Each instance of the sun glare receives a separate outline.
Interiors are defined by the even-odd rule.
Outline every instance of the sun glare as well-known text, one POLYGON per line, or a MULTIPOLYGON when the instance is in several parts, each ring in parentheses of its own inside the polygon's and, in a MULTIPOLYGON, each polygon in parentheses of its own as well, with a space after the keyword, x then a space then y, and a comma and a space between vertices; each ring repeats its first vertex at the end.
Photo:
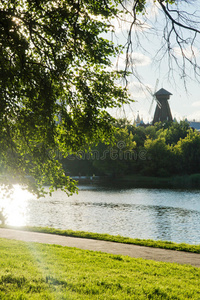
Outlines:
POLYGON ((12 193, 9 198, 4 195, 4 191, 2 188, 0 191, 0 210, 3 209, 3 214, 6 218, 6 225, 18 226, 22 226, 26 225, 28 208, 28 200, 33 198, 34 197, 31 193, 26 190, 25 190, 19 185, 14 185, 14 188, 12 193))

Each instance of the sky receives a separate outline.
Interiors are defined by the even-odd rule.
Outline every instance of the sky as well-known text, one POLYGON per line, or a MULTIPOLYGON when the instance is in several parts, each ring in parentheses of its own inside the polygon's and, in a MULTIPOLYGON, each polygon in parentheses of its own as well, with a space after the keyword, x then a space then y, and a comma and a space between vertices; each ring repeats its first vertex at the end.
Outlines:
MULTIPOLYGON (((185 76, 182 71, 177 65, 183 66, 182 55, 180 50, 173 35, 171 37, 171 50, 173 55, 176 56, 176 61, 172 63, 169 59, 167 54, 164 55, 166 48, 163 37, 163 29, 166 25, 165 17, 158 4, 153 4, 153 0, 147 0, 147 8, 146 15, 142 16, 138 15, 138 22, 142 26, 134 26, 131 37, 132 41, 132 53, 130 57, 131 62, 129 71, 132 71, 132 75, 128 77, 128 87, 131 97, 135 102, 111 112, 115 117, 120 118, 127 117, 131 122, 136 117, 138 112, 145 122, 152 121, 156 105, 154 100, 151 112, 149 112, 154 92, 159 90, 160 88, 164 88, 172 94, 169 101, 173 118, 175 118, 179 121, 184 119, 200 121, 200 101, 199 88, 200 84, 196 78, 192 68, 186 61, 186 72, 189 76, 185 76)), ((120 44, 125 45, 127 41, 127 36, 130 25, 130 18, 127 14, 127 17, 122 16, 122 19, 126 18, 126 21, 115 20, 111 21, 115 32, 108 37, 116 44, 120 44)), ((195 55, 196 62, 200 67, 200 37, 200 33, 196 38, 192 51, 190 46, 194 34, 190 34, 187 30, 182 29, 181 32, 188 42, 184 49, 184 55, 194 61, 193 52, 195 55)), ((179 1, 181 10, 186 12, 183 17, 190 17, 195 21, 200 22, 200 5, 197 0, 192 0, 187 4, 183 1, 179 1)), ((125 54, 121 54, 118 58, 113 60, 113 64, 114 68, 124 70, 125 64, 125 54)), ((129 1, 126 1, 129 8, 129 1)))

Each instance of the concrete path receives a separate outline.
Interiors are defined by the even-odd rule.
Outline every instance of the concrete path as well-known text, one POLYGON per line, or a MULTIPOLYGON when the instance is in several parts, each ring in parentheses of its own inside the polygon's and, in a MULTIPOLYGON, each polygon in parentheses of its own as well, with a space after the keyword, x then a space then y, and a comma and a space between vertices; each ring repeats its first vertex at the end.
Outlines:
POLYGON ((155 248, 126 244, 88 239, 69 237, 62 236, 51 234, 40 233, 34 232, 0 228, 0 238, 14 239, 29 242, 34 242, 50 244, 55 244, 70 247, 74 247, 87 250, 98 251, 114 254, 122 255, 126 255, 131 257, 148 259, 158 261, 179 263, 180 264, 188 264, 196 267, 200 267, 200 254, 190 253, 187 252, 170 250, 155 248))

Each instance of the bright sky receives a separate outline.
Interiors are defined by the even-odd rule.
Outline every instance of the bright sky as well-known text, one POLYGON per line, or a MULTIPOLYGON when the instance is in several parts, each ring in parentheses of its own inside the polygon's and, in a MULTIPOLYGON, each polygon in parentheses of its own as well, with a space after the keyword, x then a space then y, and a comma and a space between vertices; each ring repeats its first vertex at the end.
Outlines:
MULTIPOLYGON (((150 114, 149 114, 152 98, 151 94, 155 92, 156 81, 159 80, 156 91, 162 88, 166 89, 173 94, 169 102, 173 116, 178 120, 186 119, 200 121, 200 107, 199 84, 195 78, 192 68, 186 65, 186 69, 191 78, 184 77, 181 71, 174 62, 173 66, 173 73, 169 73, 169 67, 168 54, 163 58, 164 49, 155 57, 156 53, 161 48, 163 41, 163 29, 165 25, 165 18, 158 4, 156 7, 152 4, 154 0, 148 0, 147 17, 137 16, 143 25, 140 27, 134 27, 132 35, 132 48, 133 53, 131 58, 133 70, 135 74, 129 77, 129 89, 132 98, 136 101, 120 110, 115 111, 115 116, 120 117, 126 117, 132 121, 138 112, 143 117, 145 122, 151 121, 153 117, 155 109, 155 101, 153 106, 150 114), (186 82, 187 92, 184 86, 184 78, 186 82), (142 84, 136 79, 138 75, 142 84), (138 35, 139 40, 136 39, 138 35)), ((116 43, 125 44, 127 40, 127 34, 129 27, 127 23, 114 20, 115 32, 111 38, 116 43)), ((180 0, 181 9, 186 11, 186 18, 191 12, 193 19, 195 11, 200 23, 200 4, 195 0, 183 5, 180 0)), ((200 35, 196 36, 196 43, 193 48, 198 65, 200 66, 200 35)), ((176 54, 178 63, 182 64, 182 59, 180 51, 172 37, 172 45, 173 53, 176 54)), ((113 61, 115 66, 119 69, 124 69, 125 63, 125 55, 121 55, 118 61, 113 61)), ((190 49, 190 42, 185 50, 185 54, 191 57, 192 53, 190 49)), ((184 32, 186 39, 190 37, 189 33, 184 32)))

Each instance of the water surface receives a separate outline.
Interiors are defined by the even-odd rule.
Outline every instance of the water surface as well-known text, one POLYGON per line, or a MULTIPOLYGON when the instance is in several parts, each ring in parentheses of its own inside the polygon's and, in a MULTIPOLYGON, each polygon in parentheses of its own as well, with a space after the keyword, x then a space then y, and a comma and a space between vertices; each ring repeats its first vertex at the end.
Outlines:
MULTIPOLYGON (((26 196, 20 201, 20 194, 15 200, 15 213, 20 216, 16 219, 22 223, 18 225, 45 226, 66 229, 79 230, 102 233, 106 233, 144 239, 166 240, 177 242, 184 242, 192 244, 200 244, 200 202, 199 191, 152 189, 143 189, 112 187, 102 187, 90 185, 86 186, 79 186, 79 194, 68 197, 64 192, 58 191, 54 193, 52 197, 46 196, 45 198, 37 199, 30 195, 26 196), (17 201, 21 202, 17 212, 17 201)), ((9 224, 17 225, 12 213, 12 218, 8 215, 8 220, 9 224)))

